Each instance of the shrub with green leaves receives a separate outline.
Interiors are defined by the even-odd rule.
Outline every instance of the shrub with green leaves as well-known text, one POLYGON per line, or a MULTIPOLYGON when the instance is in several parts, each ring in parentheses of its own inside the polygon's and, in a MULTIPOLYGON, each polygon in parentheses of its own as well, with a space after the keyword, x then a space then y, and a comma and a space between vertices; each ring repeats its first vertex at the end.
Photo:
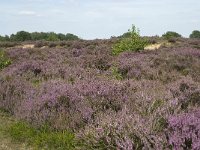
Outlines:
POLYGON ((200 31, 196 30, 195 30, 190 34, 190 38, 200 38, 200 31))
POLYGON ((168 40, 174 38, 183 37, 181 35, 177 33, 172 31, 169 31, 167 32, 161 36, 168 40))
POLYGON ((133 24, 132 27, 128 32, 128 33, 130 36, 122 38, 120 41, 113 46, 112 54, 115 55, 117 55, 122 52, 127 51, 139 51, 144 49, 144 48, 147 44, 147 40, 143 39, 140 35, 139 33, 139 29, 137 29, 133 24))
POLYGON ((8 58, 3 50, 0 50, 0 70, 6 67, 11 64, 11 60, 8 58))
POLYGON ((122 74, 120 73, 117 67, 113 67, 111 68, 113 77, 118 80, 122 80, 123 78, 122 74))

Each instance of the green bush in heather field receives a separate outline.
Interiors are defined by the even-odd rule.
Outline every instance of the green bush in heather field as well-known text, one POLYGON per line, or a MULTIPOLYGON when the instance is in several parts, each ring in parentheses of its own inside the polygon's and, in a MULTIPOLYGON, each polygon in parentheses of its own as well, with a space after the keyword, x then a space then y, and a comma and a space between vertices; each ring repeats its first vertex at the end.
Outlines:
POLYGON ((0 70, 6 67, 11 64, 11 60, 6 56, 4 51, 2 50, 0 50, 0 70))
POLYGON ((170 31, 166 32, 166 33, 162 35, 162 37, 168 40, 172 38, 177 38, 182 37, 179 33, 171 31, 170 31))
POLYGON ((127 51, 138 51, 143 50, 146 45, 148 44, 147 40, 146 40, 140 36, 139 32, 139 28, 138 30, 133 24, 132 27, 128 32, 128 33, 130 36, 122 38, 120 41, 113 46, 112 54, 115 55, 117 55, 122 52, 127 51))

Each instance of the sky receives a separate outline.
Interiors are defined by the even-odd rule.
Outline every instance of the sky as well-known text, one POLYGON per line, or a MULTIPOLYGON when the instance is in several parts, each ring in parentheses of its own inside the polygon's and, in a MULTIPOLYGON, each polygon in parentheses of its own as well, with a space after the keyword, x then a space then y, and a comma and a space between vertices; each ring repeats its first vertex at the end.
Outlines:
POLYGON ((30 32, 46 32, 67 33, 73 33, 84 39, 109 38, 112 36, 118 36, 128 31, 128 30, 133 24, 140 29, 140 34, 146 36, 162 35, 164 33, 168 31, 175 31, 186 37, 194 30, 200 30, 200 0, 0 0, 0 35, 9 35, 22 30, 30 32))

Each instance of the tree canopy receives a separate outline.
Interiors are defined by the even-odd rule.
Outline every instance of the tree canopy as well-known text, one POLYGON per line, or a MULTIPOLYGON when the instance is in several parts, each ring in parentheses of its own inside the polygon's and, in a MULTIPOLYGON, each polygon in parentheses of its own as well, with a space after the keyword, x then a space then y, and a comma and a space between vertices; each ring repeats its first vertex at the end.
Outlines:
POLYGON ((195 30, 190 34, 190 38, 200 38, 200 31, 196 30, 195 30))
POLYGON ((178 33, 173 31, 169 31, 162 35, 162 37, 164 37, 166 39, 174 38, 183 37, 178 33))
POLYGON ((40 40, 53 41, 57 41, 74 40, 78 40, 79 38, 79 37, 73 34, 69 33, 65 34, 59 33, 58 34, 53 32, 34 32, 30 33, 25 31, 20 31, 15 34, 11 34, 10 36, 6 35, 4 36, 0 36, 0 41, 33 41, 40 40))

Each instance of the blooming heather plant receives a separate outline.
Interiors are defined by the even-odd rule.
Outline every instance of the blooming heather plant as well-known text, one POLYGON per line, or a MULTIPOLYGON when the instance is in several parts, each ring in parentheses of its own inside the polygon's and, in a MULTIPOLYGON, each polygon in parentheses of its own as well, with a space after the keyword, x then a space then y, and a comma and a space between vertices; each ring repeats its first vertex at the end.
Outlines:
POLYGON ((123 86, 115 84, 113 85, 107 83, 109 82, 101 81, 96 81, 80 82, 76 84, 72 85, 71 84, 67 84, 61 81, 60 82, 56 81, 50 81, 50 82, 43 84, 36 94, 35 93, 35 98, 26 100, 21 106, 21 111, 17 112, 19 117, 25 118, 31 122, 37 122, 39 126, 45 123, 49 123, 50 125, 58 128, 63 125, 66 128, 70 127, 72 129, 76 129, 80 127, 85 124, 85 122, 91 121, 92 117, 94 117, 94 114, 100 111, 105 111, 110 109, 114 111, 119 111, 121 108, 121 102, 122 104, 126 101, 125 89, 123 89, 123 86), (60 120, 59 126, 55 125, 55 118, 57 124, 60 120), (58 120, 57 119, 62 119, 58 120))
POLYGON ((162 47, 154 51, 143 51, 136 53, 129 51, 123 52, 116 56, 112 56, 112 45, 118 41, 114 38, 110 40, 96 40, 88 41, 84 40, 74 41, 69 41, 61 44, 56 42, 57 47, 53 48, 36 48, 30 49, 12 48, 6 49, 6 57, 12 60, 12 64, 5 67, 0 71, 0 108, 6 110, 12 114, 17 118, 28 122, 33 126, 39 128, 47 125, 52 130, 61 131, 68 130, 72 131, 79 143, 79 149, 152 149, 160 150, 161 149, 199 149, 198 123, 200 90, 200 51, 196 48, 192 47, 200 41, 189 39, 178 39, 180 42, 172 43, 171 47, 162 47))
POLYGON ((0 85, 1 83, 0 90, 0 108, 1 108, 15 115, 15 114, 18 110, 20 106, 24 101, 27 97, 28 96, 31 100, 32 96, 32 93, 33 91, 31 87, 28 83, 24 81, 19 78, 16 78, 18 79, 8 76, 7 77, 0 79, 0 85))
POLYGON ((175 116, 173 116, 169 117, 169 125, 167 135, 168 133, 169 143, 170 143, 172 148, 175 149, 191 149, 196 150, 200 149, 200 111, 196 111, 194 112, 186 113, 175 116))

